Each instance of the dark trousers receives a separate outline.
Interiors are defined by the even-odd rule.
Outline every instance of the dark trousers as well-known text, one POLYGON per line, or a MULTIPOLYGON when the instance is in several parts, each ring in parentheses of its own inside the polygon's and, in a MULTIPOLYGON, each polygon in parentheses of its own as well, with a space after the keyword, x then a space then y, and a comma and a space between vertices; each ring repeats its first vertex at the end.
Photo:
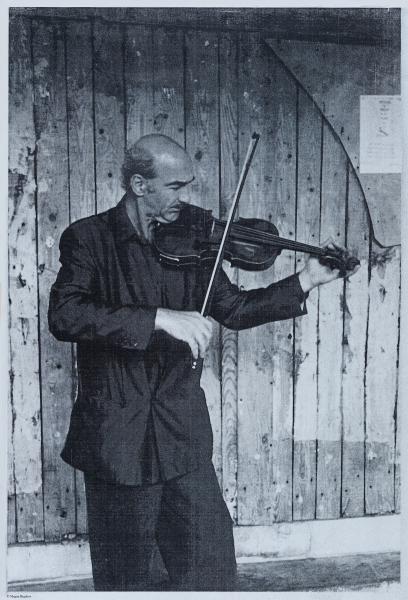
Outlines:
POLYGON ((156 589, 149 576, 150 565, 157 545, 170 579, 170 589, 183 591, 227 591, 235 589, 236 567, 231 517, 222 497, 212 463, 181 477, 176 478, 159 485, 143 486, 112 485, 85 475, 90 547, 95 591, 124 591, 156 589))

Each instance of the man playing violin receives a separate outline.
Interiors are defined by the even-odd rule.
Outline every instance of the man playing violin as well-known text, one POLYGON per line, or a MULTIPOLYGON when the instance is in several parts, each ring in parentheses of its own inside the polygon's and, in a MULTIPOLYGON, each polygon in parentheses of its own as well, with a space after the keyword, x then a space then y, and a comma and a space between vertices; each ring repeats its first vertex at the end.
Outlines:
MULTIPOLYGON (((200 386, 202 361, 212 336, 212 322, 199 314, 209 279, 208 269, 176 269, 159 262, 153 241, 155 223, 170 224, 180 216, 182 195, 194 178, 192 162, 183 148, 164 135, 147 135, 131 146, 126 154, 122 172, 126 194, 114 209, 73 223, 61 236, 60 249, 61 267, 50 294, 49 329, 58 340, 77 343, 78 393, 62 458, 85 474, 90 546, 95 590, 120 591, 157 589, 149 580, 149 566, 157 543, 174 590, 234 590, 236 569, 231 517, 224 502, 212 463, 212 432, 204 394, 200 386)), ((221 269, 215 286, 209 316, 226 327, 239 330, 282 319, 305 315, 307 294, 312 288, 338 278, 339 270, 332 270, 311 257, 300 272, 262 289, 243 291, 234 286, 221 269)))

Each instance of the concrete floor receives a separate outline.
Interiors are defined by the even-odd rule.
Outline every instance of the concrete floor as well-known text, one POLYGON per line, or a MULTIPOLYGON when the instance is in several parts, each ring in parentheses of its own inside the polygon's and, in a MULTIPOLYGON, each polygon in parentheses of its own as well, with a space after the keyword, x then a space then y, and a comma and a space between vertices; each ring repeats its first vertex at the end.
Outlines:
MULTIPOLYGON (((399 589, 400 571, 400 557, 399 553, 356 555, 352 556, 320 559, 310 559, 238 564, 239 582, 239 591, 338 591, 379 589, 377 591, 390 591, 399 589)), ((8 592, 75 591, 93 591, 92 578, 73 581, 58 581, 33 584, 14 584, 9 586, 8 592)), ((166 591, 166 585, 160 589, 166 591)))

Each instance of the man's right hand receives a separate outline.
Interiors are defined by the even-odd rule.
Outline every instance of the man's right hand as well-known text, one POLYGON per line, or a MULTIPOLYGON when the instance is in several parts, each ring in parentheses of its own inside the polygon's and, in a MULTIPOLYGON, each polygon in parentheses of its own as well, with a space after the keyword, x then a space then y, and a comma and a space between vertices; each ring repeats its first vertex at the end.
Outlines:
POLYGON ((199 356, 203 357, 209 345, 212 334, 212 324, 210 320, 204 317, 197 312, 177 311, 159 308, 156 313, 155 330, 163 330, 173 337, 180 340, 188 343, 196 360, 199 356))

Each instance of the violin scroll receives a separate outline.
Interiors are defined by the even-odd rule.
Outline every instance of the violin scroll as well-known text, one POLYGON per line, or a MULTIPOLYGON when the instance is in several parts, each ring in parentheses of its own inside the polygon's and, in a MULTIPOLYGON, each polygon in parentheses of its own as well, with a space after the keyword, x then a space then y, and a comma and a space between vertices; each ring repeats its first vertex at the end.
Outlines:
POLYGON ((359 264, 360 266, 360 261, 355 257, 349 255, 348 252, 338 248, 333 249, 327 249, 327 253, 323 256, 317 257, 321 265, 327 266, 333 270, 338 269, 340 273, 340 277, 345 277, 355 269, 359 264))

